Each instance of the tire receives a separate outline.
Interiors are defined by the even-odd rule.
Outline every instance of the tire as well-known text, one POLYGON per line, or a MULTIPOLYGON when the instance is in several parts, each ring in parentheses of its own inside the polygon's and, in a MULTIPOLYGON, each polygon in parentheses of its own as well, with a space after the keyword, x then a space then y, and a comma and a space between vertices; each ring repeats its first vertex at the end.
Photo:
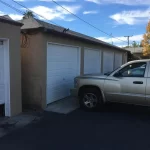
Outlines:
POLYGON ((84 109, 84 110, 91 111, 96 110, 100 107, 99 106, 103 104, 102 102, 102 98, 101 94, 99 90, 95 88, 86 88, 82 90, 80 96, 79 95, 80 100, 79 98, 80 107, 84 109))

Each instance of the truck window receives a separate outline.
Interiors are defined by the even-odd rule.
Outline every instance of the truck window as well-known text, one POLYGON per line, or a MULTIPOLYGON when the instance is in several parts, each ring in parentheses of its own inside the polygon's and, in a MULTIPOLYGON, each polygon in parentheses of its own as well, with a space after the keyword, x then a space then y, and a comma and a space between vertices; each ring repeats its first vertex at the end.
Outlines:
POLYGON ((119 71, 120 75, 123 77, 144 77, 146 68, 146 63, 144 62, 140 62, 138 63, 134 63, 127 66, 119 71))

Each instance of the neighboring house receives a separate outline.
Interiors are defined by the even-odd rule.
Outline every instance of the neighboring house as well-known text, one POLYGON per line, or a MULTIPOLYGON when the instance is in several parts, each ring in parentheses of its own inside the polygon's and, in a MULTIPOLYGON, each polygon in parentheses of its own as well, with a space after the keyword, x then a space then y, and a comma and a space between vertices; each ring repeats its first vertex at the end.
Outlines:
POLYGON ((63 98, 69 96, 70 92, 70 88, 72 88, 74 84, 74 77, 85 74, 98 73, 105 73, 111 71, 115 69, 121 65, 127 62, 127 55, 128 51, 124 49, 117 47, 99 40, 64 28, 59 26, 54 25, 32 18, 24 18, 21 22, 25 25, 21 27, 22 31, 22 44, 22 73, 23 101, 24 105, 33 106, 33 105, 40 108, 45 108, 47 104, 51 103, 55 101, 63 98))
POLYGON ((8 16, 0 16, 0 105, 4 105, 5 115, 6 116, 13 116, 18 114, 21 113, 22 109, 21 90, 21 62, 20 43, 20 29, 22 25, 22 24, 13 20, 8 16))
POLYGON ((125 48, 131 52, 131 54, 133 54, 134 59, 146 59, 149 57, 143 56, 143 47, 137 47, 133 48, 134 47, 130 48, 125 48))

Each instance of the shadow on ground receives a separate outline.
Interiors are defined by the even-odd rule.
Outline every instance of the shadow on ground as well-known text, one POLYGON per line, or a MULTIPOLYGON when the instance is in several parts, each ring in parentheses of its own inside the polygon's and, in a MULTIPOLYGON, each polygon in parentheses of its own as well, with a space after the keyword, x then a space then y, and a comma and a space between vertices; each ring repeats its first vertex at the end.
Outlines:
POLYGON ((79 109, 67 115, 64 115, 55 113, 45 112, 43 118, 40 122, 31 124, 22 129, 16 131, 0 139, 0 149, 5 150, 11 149, 20 150, 42 150, 40 149, 49 150, 57 150, 61 149, 70 150, 123 150, 150 150, 150 107, 145 107, 128 105, 116 104, 108 104, 104 110, 100 110, 95 112, 86 112, 79 109))

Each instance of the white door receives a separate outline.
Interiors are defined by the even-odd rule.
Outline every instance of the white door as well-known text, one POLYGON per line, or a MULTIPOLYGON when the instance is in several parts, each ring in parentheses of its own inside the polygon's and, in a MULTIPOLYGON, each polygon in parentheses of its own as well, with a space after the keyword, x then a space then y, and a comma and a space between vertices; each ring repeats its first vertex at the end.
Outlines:
POLYGON ((101 51, 92 49, 84 49, 84 74, 88 74, 101 73, 101 51))
POLYGON ((76 76, 80 75, 80 52, 79 48, 70 46, 59 45, 55 44, 48 44, 47 53, 47 104, 66 97, 70 95, 70 88, 73 88, 74 84, 74 79, 76 76))
POLYGON ((4 71, 4 49, 3 45, 0 45, 0 104, 4 104, 5 102, 5 86, 4 71))
POLYGON ((103 73, 105 73, 110 72, 114 70, 114 53, 112 52, 103 52, 103 73))
POLYGON ((123 59, 122 61, 123 55, 120 53, 115 53, 115 69, 116 69, 122 65, 123 59))

